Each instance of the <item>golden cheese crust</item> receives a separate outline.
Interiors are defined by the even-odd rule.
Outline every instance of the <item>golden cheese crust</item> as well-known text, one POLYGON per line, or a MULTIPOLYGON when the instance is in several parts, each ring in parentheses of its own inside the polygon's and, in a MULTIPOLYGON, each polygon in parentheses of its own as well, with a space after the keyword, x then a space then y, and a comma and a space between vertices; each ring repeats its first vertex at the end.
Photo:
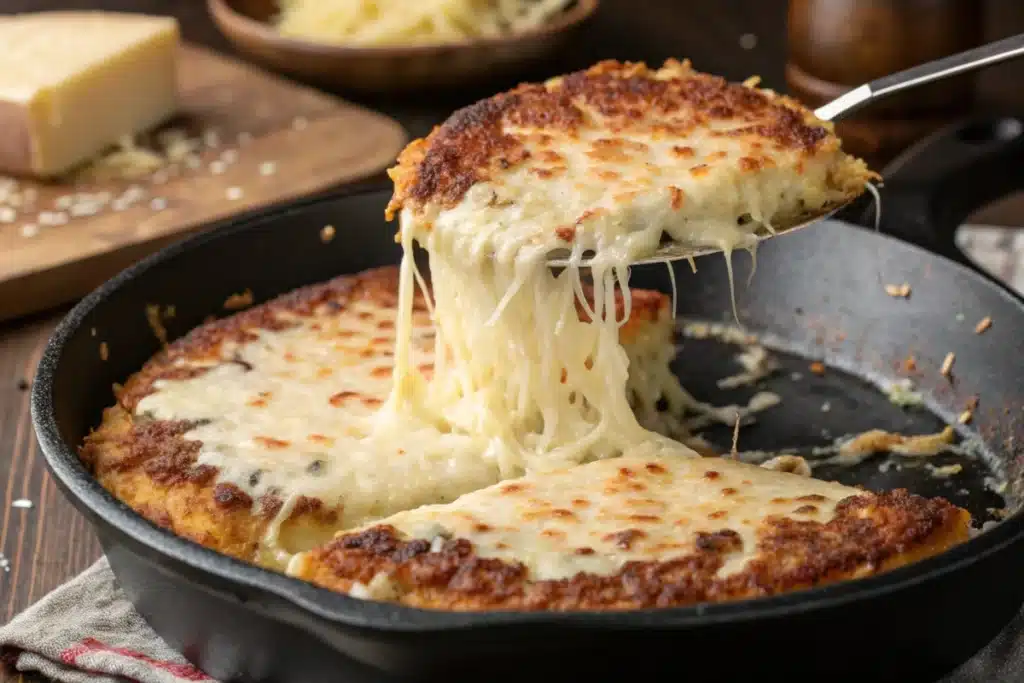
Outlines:
MULTIPOLYGON (((217 481, 217 469, 197 462, 201 442, 183 437, 196 424, 183 421, 157 420, 135 412, 140 401, 153 392, 156 381, 193 378, 226 363, 246 363, 230 353, 233 346, 255 341, 262 330, 287 330, 302 321, 317 325, 352 309, 397 308, 398 275, 396 267, 384 267, 302 288, 271 301, 199 327, 161 351, 116 391, 116 404, 105 411, 101 425, 87 437, 79 454, 105 488, 148 520, 179 535, 233 557, 274 565, 273 558, 258 556, 260 541, 283 504, 282 497, 270 492, 256 500, 237 485, 217 481)), ((300 496, 282 527, 282 534, 301 534, 305 543, 328 540, 339 527, 341 511, 312 497, 300 496)), ((625 345, 642 334, 645 326, 667 319, 669 299, 659 292, 634 291, 631 318, 619 333, 625 345)), ((394 342, 394 325, 381 321, 379 334, 361 354, 386 359, 394 342)), ((381 401, 381 396, 352 396, 372 408, 381 401)), ((420 295, 414 305, 417 312, 426 311, 420 295)))
MULTIPOLYGON (((860 160, 839 153, 840 143, 829 123, 820 120, 794 99, 692 70, 689 63, 668 60, 660 70, 637 63, 604 61, 586 70, 559 77, 542 84, 525 84, 457 111, 426 138, 410 143, 389 173, 395 184, 395 194, 388 208, 388 218, 405 208, 418 212, 429 206, 449 208, 458 203, 472 187, 525 164, 539 181, 556 177, 565 171, 566 160, 561 153, 565 139, 577 139, 583 131, 603 130, 607 136, 592 141, 586 154, 595 182, 616 182, 619 178, 613 170, 601 170, 602 163, 614 164, 643 156, 646 146, 635 139, 681 141, 696 133, 737 143, 743 152, 735 162, 741 172, 753 174, 776 166, 780 155, 793 152, 801 159, 835 155, 826 182, 839 199, 859 195, 866 181, 877 178, 860 160)), ((725 152, 717 151, 704 158, 700 150, 682 143, 671 147, 671 162, 686 165, 695 178, 725 159, 725 152)), ((681 190, 671 187, 673 209, 686 200, 681 190)))
MULTIPOLYGON (((720 530, 696 533, 689 553, 661 561, 630 561, 610 576, 584 572, 559 580, 533 580, 523 563, 478 556, 471 542, 463 538, 446 539, 439 547, 426 540, 405 538, 390 525, 379 525, 341 536, 305 556, 293 575, 334 591, 351 592, 355 584, 372 585, 377 575, 388 575, 391 597, 408 606, 459 611, 494 610, 610 610, 675 607, 775 595, 884 572, 934 555, 968 539, 969 514, 942 499, 927 499, 898 490, 881 494, 857 494, 837 502, 834 517, 826 522, 798 518, 824 498, 815 495, 799 496, 788 501, 793 512, 764 517, 756 527, 756 547, 749 562, 738 572, 720 575, 730 554, 744 551, 741 536, 723 521, 720 530)), ((646 535, 640 529, 625 529, 612 536, 622 550, 646 535)))

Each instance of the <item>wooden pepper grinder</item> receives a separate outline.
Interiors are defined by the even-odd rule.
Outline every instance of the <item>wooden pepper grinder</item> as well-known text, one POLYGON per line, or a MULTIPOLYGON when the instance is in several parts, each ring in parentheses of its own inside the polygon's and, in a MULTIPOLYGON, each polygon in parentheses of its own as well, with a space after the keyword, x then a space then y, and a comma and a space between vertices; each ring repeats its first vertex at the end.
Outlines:
MULTIPOLYGON (((790 0, 788 14, 788 55, 786 75, 790 93, 811 107, 816 107, 865 82, 937 58, 977 46, 983 42, 983 4, 977 0, 790 0)), ((836 123, 845 148, 877 166, 884 163, 907 146, 937 128, 967 114, 973 105, 975 76, 966 75, 892 96, 836 123)))

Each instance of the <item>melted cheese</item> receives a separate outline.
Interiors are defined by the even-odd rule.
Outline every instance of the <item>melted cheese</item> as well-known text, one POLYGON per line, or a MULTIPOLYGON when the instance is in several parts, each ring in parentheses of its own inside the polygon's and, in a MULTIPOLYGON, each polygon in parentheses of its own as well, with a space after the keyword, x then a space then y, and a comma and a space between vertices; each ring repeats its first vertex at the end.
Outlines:
MULTIPOLYGON (((140 400, 136 412, 158 419, 199 421, 184 437, 203 442, 197 462, 219 468, 219 480, 234 484, 257 499, 272 490, 290 497, 301 494, 344 507, 344 524, 353 524, 420 504, 454 499, 457 495, 499 480, 494 462, 481 456, 472 438, 460 434, 424 435, 408 427, 368 443, 366 438, 373 428, 375 414, 391 389, 394 310, 361 302, 333 317, 320 316, 302 320, 298 326, 278 331, 261 330, 259 340, 222 349, 223 360, 198 377, 184 380, 158 380, 153 393, 140 400)), ((428 368, 433 360, 433 331, 427 317, 417 312, 411 343, 413 363, 428 368)))
MULTIPOLYGON (((608 575, 618 572, 626 562, 664 560, 692 553, 698 533, 736 532, 742 541, 719 572, 724 576, 741 570, 758 551, 758 530, 767 518, 775 515, 822 523, 832 520, 838 501, 864 492, 847 486, 774 471, 728 459, 682 458, 653 446, 645 454, 595 462, 581 466, 527 476, 466 495, 451 504, 426 506, 381 520, 378 524, 394 526, 404 537, 434 541, 437 537, 467 539, 479 556, 526 564, 531 580, 566 579, 580 572, 608 575)), ((301 572, 302 559, 297 559, 290 571, 301 572)))
MULTIPOLYGON (((631 303, 626 264, 592 268, 593 297, 584 297, 580 268, 574 264, 557 274, 550 271, 545 260, 552 238, 525 247, 508 235, 496 232, 492 238, 510 241, 495 253, 492 240, 474 240, 472 234, 488 234, 487 215, 463 215, 460 221, 427 222, 407 211, 402 216, 403 261, 400 294, 394 389, 386 409, 380 413, 379 433, 389 433, 412 421, 435 425, 439 432, 473 434, 498 460, 502 475, 564 467, 598 458, 613 457, 668 440, 642 426, 629 406, 627 389, 629 360, 618 340, 618 327, 628 319, 631 303), (409 361, 409 326, 414 284, 412 240, 422 244, 430 256, 438 353, 433 380, 426 383, 409 361), (615 289, 619 284, 624 302, 624 319, 617 319, 615 289), (584 321, 577 314, 577 305, 585 309, 584 321)), ((680 454, 697 456, 693 451, 677 444, 680 454)))
MULTIPOLYGON (((374 416, 391 393, 397 310, 358 300, 340 313, 293 319, 296 326, 281 330, 258 330, 259 339, 241 344, 226 344, 206 372, 190 379, 157 380, 153 392, 138 402, 137 419, 187 420, 199 422, 184 438, 202 442, 198 463, 219 468, 218 480, 238 486, 256 500, 274 490, 293 502, 297 494, 317 498, 332 506, 343 505, 342 528, 422 504, 453 500, 459 495, 524 472, 523 468, 500 468, 500 458, 487 456, 487 445, 464 433, 439 434, 430 424, 413 431, 410 423, 369 443, 367 437, 379 422, 374 416)), ((672 319, 664 309, 656 316, 634 327, 625 348, 631 370, 628 384, 632 402, 642 419, 669 433, 680 433, 685 401, 680 401, 681 390, 668 365, 674 353, 672 319), (665 395, 671 406, 662 416, 656 405, 660 395, 665 395)), ((411 309, 408 313, 410 341, 405 347, 410 365, 430 375, 435 364, 435 332, 427 312, 411 309)), ((266 544, 278 546, 277 524, 271 530, 266 544)), ((281 522, 288 514, 287 504, 276 521, 281 522)))

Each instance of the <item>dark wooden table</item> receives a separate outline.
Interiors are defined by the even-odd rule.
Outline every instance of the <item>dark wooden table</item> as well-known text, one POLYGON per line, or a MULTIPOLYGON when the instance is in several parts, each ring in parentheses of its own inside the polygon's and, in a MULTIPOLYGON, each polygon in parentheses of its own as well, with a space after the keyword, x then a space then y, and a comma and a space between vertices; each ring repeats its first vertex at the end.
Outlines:
MULTIPOLYGON (((30 423, 27 386, 45 343, 64 309, 0 325, 0 551, 9 561, 9 571, 0 570, 0 623, 4 623, 55 587, 80 572, 100 556, 98 543, 82 517, 63 499, 46 472, 30 423), (13 508, 12 502, 19 499, 32 500, 32 508, 13 508)), ((785 49, 785 3, 781 0, 692 0, 683 4, 677 0, 604 0, 605 4, 588 33, 559 69, 575 68, 605 57, 658 61, 670 56, 689 56, 699 68, 736 79, 759 73, 767 86, 784 89, 783 72, 785 49), (740 38, 748 33, 756 36, 756 45, 748 50, 740 46, 740 38)), ((204 0, 78 0, 74 2, 3 0, 0 13, 71 7, 174 14, 180 19, 186 39, 227 51, 231 51, 207 18, 204 0)), ((414 104, 408 102, 364 101, 397 117, 414 135, 421 135, 454 107, 475 99, 480 93, 463 93, 414 104)), ((1002 88, 1000 82, 1019 82, 1020 70, 989 74, 990 91, 1007 95, 993 106, 1006 109, 1008 98, 1019 97, 1024 111, 1024 96, 1019 89, 1002 88)), ((20 680, 18 676, 0 671, 0 683, 20 680)), ((1015 3, 995 1, 994 5, 1005 7, 1015 3)), ((1015 213, 1024 223, 1024 210, 1015 213)), ((992 22, 1002 23, 997 14, 992 22)))

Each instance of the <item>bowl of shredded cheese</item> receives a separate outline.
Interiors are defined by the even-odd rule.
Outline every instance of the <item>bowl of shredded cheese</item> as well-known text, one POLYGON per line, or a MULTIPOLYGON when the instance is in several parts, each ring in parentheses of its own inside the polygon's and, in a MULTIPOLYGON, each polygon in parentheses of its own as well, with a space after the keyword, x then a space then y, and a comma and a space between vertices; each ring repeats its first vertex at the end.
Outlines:
POLYGON ((216 24, 234 46, 253 60, 278 71, 326 86, 381 92, 425 89, 463 84, 509 73, 552 54, 564 41, 596 11, 599 0, 208 0, 209 10, 216 24))

